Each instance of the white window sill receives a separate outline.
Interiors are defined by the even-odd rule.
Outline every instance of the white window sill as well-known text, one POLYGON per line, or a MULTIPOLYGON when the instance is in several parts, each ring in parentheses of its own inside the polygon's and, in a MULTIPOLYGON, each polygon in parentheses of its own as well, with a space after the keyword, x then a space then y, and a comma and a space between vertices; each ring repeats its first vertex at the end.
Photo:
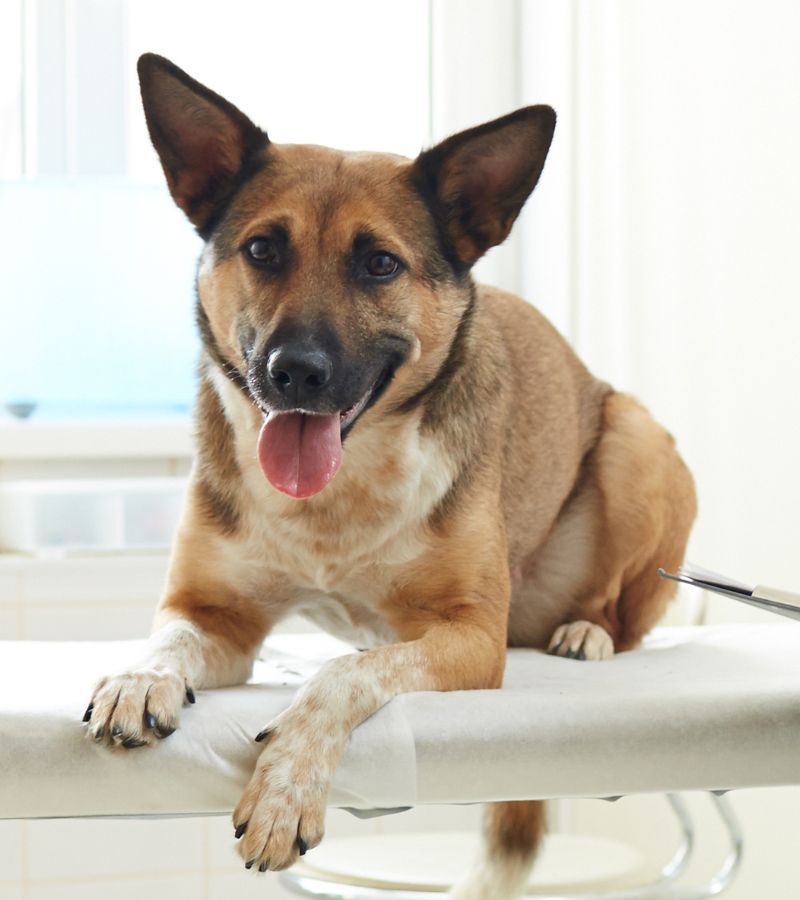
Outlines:
POLYGON ((0 461, 35 461, 39 460, 189 458, 193 453, 193 429, 191 421, 185 417, 158 419, 138 419, 37 422, 33 421, 0 421, 0 461))

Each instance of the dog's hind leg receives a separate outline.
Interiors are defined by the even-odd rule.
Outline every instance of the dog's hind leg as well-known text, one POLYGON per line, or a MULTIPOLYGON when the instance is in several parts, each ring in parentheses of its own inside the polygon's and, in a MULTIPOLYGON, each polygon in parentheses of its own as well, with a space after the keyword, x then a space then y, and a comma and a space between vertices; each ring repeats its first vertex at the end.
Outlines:
POLYGON ((636 646, 661 617, 676 586, 657 577, 658 566, 674 571, 681 564, 696 506, 692 479, 669 436, 631 396, 613 393, 606 401, 603 432, 592 454, 586 460, 584 477, 547 539, 530 562, 526 563, 510 612, 509 637, 511 645, 545 647, 554 655, 578 659, 599 660, 636 646))
POLYGON ((578 620, 559 626, 555 631, 550 641, 548 652, 552 654, 582 660, 599 660, 612 658, 614 651, 614 643, 609 633, 601 626, 585 620, 578 620))
POLYGON ((673 571, 682 563, 689 532, 697 509, 692 478, 676 450, 672 437, 632 398, 623 394, 614 394, 606 400, 604 430, 591 464, 591 474, 601 496, 602 523, 595 567, 598 577, 572 609, 573 618, 592 621, 609 633, 617 652, 635 647, 660 618, 675 592, 674 585, 659 579, 657 572, 659 565, 673 571))
POLYGON ((483 845, 481 856, 463 880, 455 886, 449 896, 450 900, 514 900, 524 894, 532 865, 545 830, 545 805, 543 801, 505 801, 488 804, 485 810, 483 833, 483 845))

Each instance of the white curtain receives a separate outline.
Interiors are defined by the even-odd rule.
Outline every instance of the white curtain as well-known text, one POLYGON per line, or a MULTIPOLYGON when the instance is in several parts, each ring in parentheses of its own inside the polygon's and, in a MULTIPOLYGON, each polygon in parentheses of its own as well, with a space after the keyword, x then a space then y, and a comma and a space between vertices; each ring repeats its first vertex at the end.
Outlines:
MULTIPOLYGON (((560 113, 556 137, 541 183, 525 214, 520 251, 523 292, 552 316, 597 374, 639 395, 673 432, 698 481, 700 513, 690 551, 695 560, 750 580, 800 588, 800 521, 795 511, 800 507, 800 261, 800 6, 791 0, 640 2, 636 0, 520 0, 520 102, 552 101, 560 113)), ((751 616, 724 603, 711 606, 710 617, 751 616)))

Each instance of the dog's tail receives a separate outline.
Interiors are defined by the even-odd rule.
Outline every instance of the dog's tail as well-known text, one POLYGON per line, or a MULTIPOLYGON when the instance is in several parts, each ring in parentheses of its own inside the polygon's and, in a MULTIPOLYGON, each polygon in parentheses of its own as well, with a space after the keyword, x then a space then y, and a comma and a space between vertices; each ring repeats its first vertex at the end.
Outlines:
POLYGON ((464 879, 453 890, 449 896, 451 900, 515 900, 525 892, 531 867, 545 830, 545 805, 543 801, 505 801, 486 805, 481 856, 464 879))

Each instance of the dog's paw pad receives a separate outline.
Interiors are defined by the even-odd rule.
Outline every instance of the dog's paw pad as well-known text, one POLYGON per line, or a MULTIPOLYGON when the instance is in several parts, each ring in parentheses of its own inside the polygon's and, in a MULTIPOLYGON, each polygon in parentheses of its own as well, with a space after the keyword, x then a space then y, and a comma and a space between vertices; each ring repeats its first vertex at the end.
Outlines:
POLYGON ((551 639, 548 649, 549 654, 581 660, 602 660, 611 658, 614 653, 614 648, 612 638, 605 629, 600 626, 586 621, 581 620, 565 624, 556 629, 551 639))

